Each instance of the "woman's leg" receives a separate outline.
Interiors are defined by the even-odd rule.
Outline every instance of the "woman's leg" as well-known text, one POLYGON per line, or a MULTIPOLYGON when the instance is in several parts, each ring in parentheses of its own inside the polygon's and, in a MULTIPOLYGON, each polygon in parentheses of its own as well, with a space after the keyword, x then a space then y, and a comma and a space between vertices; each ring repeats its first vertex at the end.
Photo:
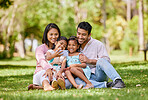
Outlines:
POLYGON ((88 87, 93 88, 93 84, 88 80, 84 74, 83 70, 79 67, 73 67, 71 68, 70 69, 71 74, 72 73, 81 79, 86 83, 86 86, 84 87, 88 87))
POLYGON ((55 89, 50 85, 48 80, 43 80, 42 85, 44 87, 44 91, 50 91, 55 89))
POLYGON ((74 78, 71 73, 70 70, 66 70, 65 73, 68 79, 72 85, 76 88, 82 88, 81 85, 77 85, 74 78))

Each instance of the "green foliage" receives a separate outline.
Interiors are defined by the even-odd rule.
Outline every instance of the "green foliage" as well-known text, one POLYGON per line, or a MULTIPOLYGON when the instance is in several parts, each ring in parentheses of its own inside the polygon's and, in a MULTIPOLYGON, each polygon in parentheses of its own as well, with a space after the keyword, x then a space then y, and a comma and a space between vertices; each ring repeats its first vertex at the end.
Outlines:
POLYGON ((145 13, 144 16, 144 38, 148 44, 148 13, 145 13))
POLYGON ((125 52, 129 52, 129 48, 132 47, 134 52, 134 53, 138 52, 138 39, 137 32, 138 24, 137 25, 138 21, 138 17, 136 15, 133 19, 128 22, 128 26, 126 27, 124 36, 123 40, 120 45, 121 49, 125 51, 125 52), (136 24, 137 26, 135 26, 136 24))
MULTIPOLYGON (((79 22, 77 21, 88 21, 92 26, 93 27, 92 32, 92 37, 100 40, 105 37, 109 40, 109 44, 111 48, 116 49, 123 49, 123 47, 126 52, 131 44, 132 45, 136 46, 134 50, 136 51, 137 49, 137 34, 136 36, 138 29, 138 18, 133 16, 130 22, 126 22, 126 4, 125 0, 105 0, 106 9, 105 9, 107 17, 106 20, 106 30, 103 26, 104 17, 103 16, 103 1, 97 0, 44 0, 13 0, 13 3, 14 4, 11 6, 8 4, 12 4, 12 0, 0 0, 0 6, 7 5, 4 7, 10 7, 7 9, 0 9, 0 43, 5 44, 5 42, 7 34, 7 28, 12 18, 12 14, 14 10, 13 5, 15 5, 19 7, 16 9, 14 21, 12 27, 13 30, 12 35, 16 35, 13 33, 21 33, 23 36, 23 38, 30 38, 32 34, 40 43, 42 38, 44 30, 47 24, 52 23, 56 23, 59 27, 61 31, 62 35, 68 37, 72 35, 76 35, 76 28, 79 22), (135 40, 135 44, 131 42, 135 40), (132 38, 135 36, 135 39, 132 38), (77 5, 75 4, 78 3, 77 5), (133 33, 132 35, 130 34, 133 33)), ((148 17, 147 8, 148 2, 147 0, 143 0, 144 4, 144 34, 145 42, 147 42, 148 40, 148 17)), ((138 10, 139 5, 137 0, 137 8, 132 8, 132 12, 134 10, 138 10)), ((17 39, 12 38, 15 40, 17 39)))
POLYGON ((13 3, 13 1, 11 0, 0 0, 0 8, 5 8, 3 9, 9 8, 9 5, 10 7, 13 3))
POLYGON ((106 34, 110 42, 110 46, 114 48, 118 48, 119 50, 119 45, 122 40, 124 33, 124 28, 126 27, 127 23, 123 17, 121 16, 116 16, 115 18, 113 17, 107 20, 106 24, 107 26, 107 33, 106 31, 105 36, 106 34))

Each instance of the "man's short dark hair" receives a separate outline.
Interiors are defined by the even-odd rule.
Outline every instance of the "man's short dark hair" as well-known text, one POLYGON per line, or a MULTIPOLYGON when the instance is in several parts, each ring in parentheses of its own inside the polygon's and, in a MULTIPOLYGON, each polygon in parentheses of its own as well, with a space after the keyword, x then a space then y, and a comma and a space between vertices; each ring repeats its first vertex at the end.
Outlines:
POLYGON ((88 35, 91 33, 92 27, 88 22, 82 21, 84 22, 80 22, 77 28, 78 31, 78 28, 84 29, 84 30, 88 31, 88 35))

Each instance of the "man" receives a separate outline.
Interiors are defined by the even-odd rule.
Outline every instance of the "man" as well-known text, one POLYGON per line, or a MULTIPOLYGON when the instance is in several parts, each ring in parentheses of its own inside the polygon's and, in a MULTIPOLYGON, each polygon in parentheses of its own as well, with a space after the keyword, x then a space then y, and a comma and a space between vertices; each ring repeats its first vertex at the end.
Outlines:
MULTIPOLYGON (((110 59, 108 55, 105 47, 102 42, 101 42, 97 40, 92 38, 91 36, 91 32, 92 26, 87 22, 80 22, 77 28, 77 34, 78 42, 79 42, 81 46, 80 45, 80 50, 83 54, 80 57, 80 61, 88 64, 91 69, 91 76, 90 80, 96 89, 97 88, 112 87, 112 89, 118 89, 126 87, 120 76, 114 68, 110 63, 110 59), (110 81, 109 83, 107 82, 108 78, 108 77, 113 80, 112 84, 110 81)), ((74 79, 76 80, 77 84, 82 84, 82 82, 85 86, 85 83, 81 80, 78 78, 74 79)), ((66 85, 70 84, 67 81, 66 80, 66 85)))

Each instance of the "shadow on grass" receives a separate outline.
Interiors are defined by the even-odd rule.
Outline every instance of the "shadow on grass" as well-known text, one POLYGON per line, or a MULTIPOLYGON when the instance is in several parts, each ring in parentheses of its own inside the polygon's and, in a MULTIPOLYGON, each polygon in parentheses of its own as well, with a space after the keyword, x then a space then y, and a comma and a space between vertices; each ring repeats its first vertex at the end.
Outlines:
POLYGON ((26 91, 27 90, 27 86, 32 83, 33 75, 34 74, 27 74, 25 75, 18 75, 4 76, 0 76, 0 88, 1 86, 0 90, 3 91, 7 92, 6 91, 8 92, 11 91, 24 91, 25 90, 26 91))
POLYGON ((22 68, 20 69, 24 68, 22 69, 31 68, 35 68, 35 66, 30 66, 18 65, 0 65, 0 69, 18 69, 22 68))
POLYGON ((134 65, 133 66, 143 65, 148 66, 148 61, 139 61, 141 62, 135 61, 131 61, 133 62, 128 62, 116 63, 112 63, 112 64, 115 68, 118 67, 126 67, 134 65))

